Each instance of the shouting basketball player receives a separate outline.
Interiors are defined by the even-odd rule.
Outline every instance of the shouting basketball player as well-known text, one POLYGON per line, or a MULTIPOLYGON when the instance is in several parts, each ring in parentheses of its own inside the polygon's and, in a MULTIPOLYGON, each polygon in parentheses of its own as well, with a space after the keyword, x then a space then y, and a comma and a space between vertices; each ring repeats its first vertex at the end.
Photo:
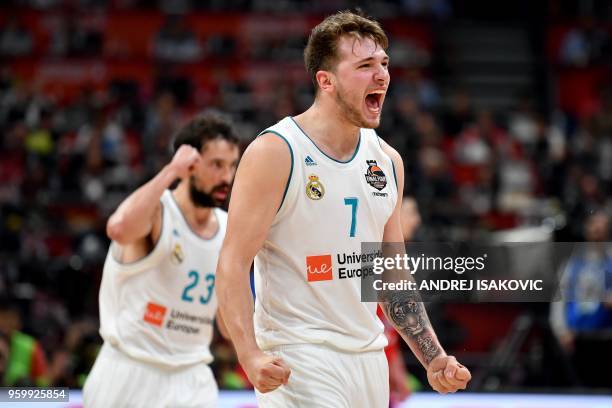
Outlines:
MULTIPOLYGON (((246 151, 238 170, 229 211, 228 228, 217 271, 219 304, 242 365, 256 388, 260 407, 365 407, 388 407, 389 391, 388 368, 383 349, 387 342, 382 324, 376 315, 376 304, 360 302, 360 277, 347 272, 353 262, 358 269, 362 242, 403 242, 400 218, 404 173, 402 159, 396 151, 375 134, 390 79, 386 36, 378 23, 355 13, 340 12, 327 18, 313 29, 304 52, 306 67, 316 88, 315 102, 307 111, 295 117, 288 117, 262 132, 246 151), (249 267, 255 256, 256 301, 254 313, 248 281, 249 267)), ((391 302, 380 303, 383 311, 426 369, 431 386, 442 394, 466 388, 470 373, 442 348, 415 293, 397 292, 391 302), (420 330, 412 330, 411 321, 420 321, 420 330)))

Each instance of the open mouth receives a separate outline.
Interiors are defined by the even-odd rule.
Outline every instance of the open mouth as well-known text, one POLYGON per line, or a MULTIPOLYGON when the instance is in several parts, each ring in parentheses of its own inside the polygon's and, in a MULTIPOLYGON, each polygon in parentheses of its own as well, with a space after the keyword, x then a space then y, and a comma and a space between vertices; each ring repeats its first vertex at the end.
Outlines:
POLYGON ((216 197, 221 199, 225 199, 227 197, 229 190, 227 187, 222 187, 218 188, 215 188, 212 193, 212 195, 216 197))
POLYGON ((365 103, 368 110, 373 113, 380 113, 382 105, 384 95, 384 91, 378 91, 367 94, 365 99, 365 103))

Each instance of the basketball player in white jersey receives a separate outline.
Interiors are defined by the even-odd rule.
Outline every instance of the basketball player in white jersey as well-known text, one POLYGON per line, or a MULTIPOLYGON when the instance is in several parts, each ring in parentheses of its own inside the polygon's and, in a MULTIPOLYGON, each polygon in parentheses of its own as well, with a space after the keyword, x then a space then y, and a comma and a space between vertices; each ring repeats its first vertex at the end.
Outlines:
MULTIPOLYGON (((383 349, 387 342, 382 324, 376 315, 376 303, 360 302, 359 256, 362 242, 403 242, 400 215, 404 173, 402 160, 398 153, 378 137, 374 129, 379 125, 381 110, 389 83, 387 37, 378 23, 351 12, 340 12, 327 18, 313 29, 305 50, 305 62, 316 88, 315 103, 305 112, 295 117, 287 117, 265 131, 247 148, 238 170, 229 209, 228 229, 217 269, 219 304, 241 364, 256 388, 260 407, 297 407, 364 408, 387 407, 389 396, 388 369, 383 349), (255 256, 256 301, 254 312, 247 279, 251 262, 255 256)), ((469 371, 443 350, 415 293, 399 291, 390 303, 381 303, 384 312, 426 369, 431 386, 442 394, 465 388, 470 378, 469 371)))
POLYGON ((214 377, 208 365, 213 359, 209 349, 217 306, 215 291, 215 274, 218 255, 225 234, 227 214, 219 208, 227 198, 239 157, 238 141, 230 124, 215 114, 206 113, 194 119, 179 131, 174 142, 175 154, 171 161, 154 178, 130 195, 108 220, 107 232, 112 241, 105 263, 99 297, 101 333, 104 344, 84 387, 84 405, 89 408, 100 407, 216 407, 218 392, 214 377), (178 178, 179 182, 174 190, 168 189, 178 178))

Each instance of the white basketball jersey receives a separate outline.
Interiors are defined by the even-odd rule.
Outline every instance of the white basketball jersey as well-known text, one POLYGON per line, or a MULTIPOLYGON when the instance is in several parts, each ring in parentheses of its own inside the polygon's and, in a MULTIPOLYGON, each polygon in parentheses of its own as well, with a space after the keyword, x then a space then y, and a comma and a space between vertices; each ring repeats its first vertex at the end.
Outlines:
POLYGON ((383 325, 376 315, 376 303, 361 303, 361 242, 382 242, 385 226, 397 203, 397 184, 392 160, 382 149, 377 133, 371 129, 361 129, 359 143, 354 155, 348 162, 341 162, 331 158, 318 149, 292 118, 288 117, 263 132, 275 133, 289 144, 292 156, 291 174, 282 204, 272 224, 264 244, 255 260, 256 300, 254 322, 257 342, 264 350, 278 345, 308 343, 325 344, 337 349, 354 352, 382 349, 386 344, 383 325))
POLYGON ((121 249, 117 243, 113 242, 106 257, 99 297, 101 336, 108 342, 130 356, 143 361, 174 367, 201 362, 210 363, 213 359, 209 350, 217 304, 214 288, 218 256, 226 229, 227 215, 223 210, 213 209, 220 227, 214 237, 208 240, 203 239, 193 232, 180 210, 171 192, 167 189, 161 197, 162 211, 162 227, 159 239, 154 249, 144 258, 134 263, 119 263, 117 254, 121 249))

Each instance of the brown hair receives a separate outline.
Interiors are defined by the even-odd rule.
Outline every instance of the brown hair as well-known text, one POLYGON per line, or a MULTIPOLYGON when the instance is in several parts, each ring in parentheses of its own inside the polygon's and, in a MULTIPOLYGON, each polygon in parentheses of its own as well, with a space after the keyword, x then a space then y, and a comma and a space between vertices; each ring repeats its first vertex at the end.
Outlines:
POLYGON ((386 50, 388 46, 388 39, 382 28, 378 22, 372 19, 366 17, 358 10, 357 12, 347 11, 341 11, 328 17, 312 29, 308 42, 304 51, 304 57, 306 68, 317 91, 318 87, 316 77, 316 73, 320 70, 330 70, 337 59, 337 44, 341 36, 346 35, 350 35, 358 38, 369 37, 377 44, 386 50))

